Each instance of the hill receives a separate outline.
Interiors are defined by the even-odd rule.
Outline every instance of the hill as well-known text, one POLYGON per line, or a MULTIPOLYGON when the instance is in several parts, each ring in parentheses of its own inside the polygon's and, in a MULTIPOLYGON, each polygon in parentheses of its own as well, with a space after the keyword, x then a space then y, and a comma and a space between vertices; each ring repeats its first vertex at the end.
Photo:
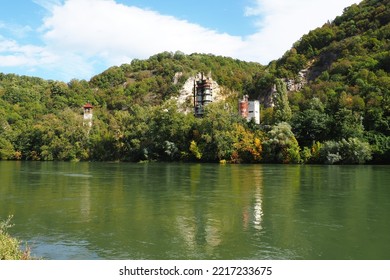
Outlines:
MULTIPOLYGON (((345 9, 342 15, 305 35, 280 59, 271 63, 268 68, 268 75, 260 77, 254 84, 258 84, 257 92, 261 94, 261 89, 267 88, 278 79, 283 79, 287 85, 289 102, 292 112, 292 117, 289 121, 292 126, 293 131, 301 147, 310 147, 316 141, 323 143, 332 140, 338 142, 343 139, 356 138, 369 142, 374 152, 374 161, 389 161, 390 109, 390 8, 390 0, 366 0, 345 9)), ((338 154, 343 153, 336 149, 333 153, 338 154)))
POLYGON ((191 77, 193 77, 200 72, 211 75, 214 80, 226 91, 225 95, 234 92, 242 92, 245 85, 252 83, 252 76, 256 73, 260 73, 264 72, 264 67, 257 63, 250 63, 227 57, 199 54, 185 55, 178 51, 175 53, 165 52, 153 56, 146 60, 134 60, 129 64, 124 64, 119 67, 113 67, 98 75, 92 78, 90 82, 91 87, 95 88, 105 96, 110 92, 117 91, 111 100, 104 100, 104 102, 108 101, 107 106, 110 109, 121 109, 131 103, 154 105, 160 104, 173 97, 177 97, 185 82, 191 77))
MULTIPOLYGON (((146 60, 134 60, 129 64, 125 64, 118 67, 112 67, 88 81, 75 79, 67 83, 45 80, 32 77, 0 74, 0 159, 46 160, 124 160, 128 161, 151 160, 187 160, 191 158, 190 148, 192 128, 200 126, 192 114, 183 114, 179 112, 174 98, 179 96, 180 92, 188 78, 195 76, 198 72, 211 73, 214 80, 218 81, 221 93, 231 98, 232 106, 236 107, 237 97, 256 73, 264 72, 265 67, 257 63, 249 63, 226 57, 200 54, 185 55, 180 52, 173 53, 165 52, 153 56, 146 60), (82 107, 87 102, 93 104, 93 128, 83 125, 82 107), (171 114, 161 114, 167 110, 171 114)), ((218 158, 213 152, 202 159, 214 161, 218 158)))
POLYGON ((157 54, 146 60, 134 60, 129 64, 110 68, 88 81, 75 79, 66 83, 10 74, 0 74, 0 159, 51 160, 123 160, 127 161, 158 160, 257 162, 361 163, 366 162, 388 163, 390 159, 389 97, 390 79, 390 19, 389 0, 365 0, 359 4, 346 8, 342 15, 305 35, 281 58, 265 66, 225 57, 201 54, 185 55, 181 52, 157 54), (190 114, 183 114, 176 101, 186 82, 200 72, 210 75, 219 86, 225 102, 216 102, 207 108, 205 118, 199 119, 190 114), (237 99, 245 94, 262 102, 261 127, 246 122, 237 115, 237 99), (87 101, 93 104, 93 127, 83 124, 82 107, 87 101))

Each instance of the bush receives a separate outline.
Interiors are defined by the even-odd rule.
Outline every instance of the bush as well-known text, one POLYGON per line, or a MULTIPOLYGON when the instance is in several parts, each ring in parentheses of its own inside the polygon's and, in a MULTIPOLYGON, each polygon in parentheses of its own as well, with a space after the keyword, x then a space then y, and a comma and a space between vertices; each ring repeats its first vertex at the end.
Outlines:
POLYGON ((328 164, 334 164, 338 163, 345 164, 362 164, 372 159, 372 154, 370 146, 367 142, 363 142, 356 138, 350 138, 347 140, 343 139, 337 142, 335 141, 328 141, 323 144, 320 149, 319 154, 319 158, 320 162, 328 164))
POLYGON ((4 221, 0 221, 0 260, 27 260, 31 259, 29 247, 22 251, 20 248, 20 242, 15 238, 11 237, 8 233, 8 228, 13 226, 11 223, 12 216, 10 216, 4 221))
POLYGON ((301 162, 303 163, 307 163, 311 160, 312 156, 312 154, 310 148, 306 147, 304 147, 302 151, 300 153, 301 162))
POLYGON ((264 162, 271 163, 301 163, 300 152, 300 148, 296 139, 293 133, 289 124, 285 122, 281 122, 273 127, 267 134, 267 140, 263 142, 264 152, 264 162))

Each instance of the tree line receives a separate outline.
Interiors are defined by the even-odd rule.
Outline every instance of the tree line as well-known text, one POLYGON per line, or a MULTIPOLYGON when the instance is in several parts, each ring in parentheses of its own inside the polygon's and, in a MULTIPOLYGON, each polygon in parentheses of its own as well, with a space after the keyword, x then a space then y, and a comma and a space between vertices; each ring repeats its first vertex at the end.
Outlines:
POLYGON ((0 160, 41 160, 142 161, 146 160, 251 163, 322 163, 333 164, 376 163, 389 163, 390 157, 390 50, 390 23, 389 0, 366 0, 345 9, 342 15, 305 35, 281 58, 266 66, 221 56, 164 52, 143 60, 134 59, 131 63, 112 67, 88 81, 74 79, 67 83, 11 74, 0 74, 0 160), (204 118, 196 118, 191 114, 182 113, 174 100, 187 79, 200 71, 210 75, 222 86, 225 101, 208 105, 204 118), (262 101, 260 126, 239 117, 237 100, 245 94, 262 101), (94 105, 93 127, 84 126, 82 119, 82 107, 87 101, 94 105), (287 89, 286 81, 305 84, 297 89, 287 89), (302 78, 302 69, 306 70, 306 76, 302 78))

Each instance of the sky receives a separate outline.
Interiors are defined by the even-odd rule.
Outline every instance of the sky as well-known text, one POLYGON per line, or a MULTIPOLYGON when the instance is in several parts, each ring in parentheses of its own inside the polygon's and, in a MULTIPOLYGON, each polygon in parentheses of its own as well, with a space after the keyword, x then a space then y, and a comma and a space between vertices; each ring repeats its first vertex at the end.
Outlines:
POLYGON ((73 79, 89 79, 112 66, 130 63, 132 59, 144 59, 161 52, 203 53, 226 56, 246 61, 258 62, 266 66, 271 60, 280 58, 298 40, 305 34, 342 14, 344 8, 361 1, 357 0, 11 0, 0 0, 0 72, 32 76, 68 82, 73 79))

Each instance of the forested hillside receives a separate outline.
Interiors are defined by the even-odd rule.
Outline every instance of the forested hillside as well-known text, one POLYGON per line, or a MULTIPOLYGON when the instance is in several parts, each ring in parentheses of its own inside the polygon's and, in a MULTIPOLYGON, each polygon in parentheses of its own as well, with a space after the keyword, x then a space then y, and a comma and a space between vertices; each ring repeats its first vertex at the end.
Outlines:
MULTIPOLYGON (((176 97, 187 78, 200 72, 211 73, 213 79, 218 81, 219 85, 235 96, 233 101, 235 106, 237 95, 242 94, 244 86, 251 83, 252 76, 265 71, 265 67, 255 63, 250 63, 219 56, 197 54, 185 55, 180 52, 173 53, 165 52, 151 57, 146 60, 134 60, 129 64, 111 68, 87 81, 74 79, 68 83, 49 81, 31 77, 0 74, 0 159, 46 160, 126 160, 130 161, 151 160, 191 160, 190 149, 193 130, 200 129, 202 120, 196 120, 193 116, 180 113, 172 97, 176 97), (82 107, 87 102, 94 105, 93 127, 83 125, 82 107)), ((205 160, 217 160, 216 155, 203 155, 205 160)))
POLYGON ((389 163, 390 159, 390 67, 390 0, 367 0, 347 8, 342 15, 305 35, 280 59, 264 66, 219 56, 200 54, 185 55, 181 52, 157 54, 146 60, 134 60, 130 63, 109 69, 87 81, 76 79, 66 83, 10 74, 0 74, 0 159, 29 160, 107 160, 140 161, 145 160, 227 162, 320 163, 389 163), (175 99, 187 79, 200 72, 210 75, 221 87, 227 98, 224 102, 216 102, 208 106, 204 118, 196 118, 191 114, 184 114, 178 108, 175 99), (263 124, 248 123, 237 114, 237 99, 245 94, 262 102, 261 118, 263 124), (83 124, 82 107, 87 101, 94 106, 93 127, 83 124))
MULTIPOLYGON (((390 129, 389 125, 390 115, 390 0, 367 0, 345 9, 342 15, 305 35, 280 59, 271 63, 268 68, 268 74, 260 77, 253 83, 252 94, 264 94, 264 90, 278 79, 283 79, 291 84, 298 84, 288 92, 289 107, 292 112, 283 114, 288 117, 284 120, 291 124, 293 132, 300 146, 303 150, 304 157, 313 162, 355 162, 355 159, 348 159, 345 149, 351 149, 358 153, 369 148, 362 143, 369 143, 374 162, 390 162, 390 129), (322 150, 322 157, 317 153, 318 149, 322 150)), ((272 123, 272 118, 267 118, 262 121, 272 123)))

